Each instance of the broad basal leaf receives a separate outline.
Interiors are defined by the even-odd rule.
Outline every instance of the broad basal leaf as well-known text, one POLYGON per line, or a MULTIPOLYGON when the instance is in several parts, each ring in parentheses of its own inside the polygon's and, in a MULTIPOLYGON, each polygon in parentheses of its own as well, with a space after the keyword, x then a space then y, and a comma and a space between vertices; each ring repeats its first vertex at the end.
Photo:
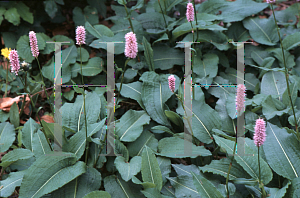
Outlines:
MULTIPOLYGON (((0 123, 0 152, 4 152, 8 150, 11 145, 12 145, 15 140, 15 136, 16 136, 14 129, 14 126, 8 122, 2 122, 4 123, 0 123)), ((24 126, 25 128, 25 125, 24 126)))
POLYGON ((120 156, 117 156, 114 163, 117 169, 121 175, 123 180, 124 180, 127 182, 135 175, 140 172, 141 168, 142 157, 138 156, 133 157, 130 161, 131 162, 126 162, 124 157, 120 156))

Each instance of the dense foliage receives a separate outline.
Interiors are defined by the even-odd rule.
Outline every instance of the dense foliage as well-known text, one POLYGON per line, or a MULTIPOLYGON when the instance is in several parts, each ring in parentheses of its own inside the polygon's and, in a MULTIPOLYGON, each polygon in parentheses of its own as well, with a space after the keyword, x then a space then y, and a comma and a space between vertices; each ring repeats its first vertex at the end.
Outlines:
POLYGON ((0 1, 0 17, 2 60, 0 70, 0 153, 1 165, 0 197, 32 197, 123 198, 221 197, 244 198, 257 197, 295 198, 300 196, 300 137, 298 129, 300 122, 300 3, 296 1, 277 1, 273 4, 250 0, 227 1, 223 0, 190 1, 184 0, 77 0, 47 0, 43 1, 0 1), (115 127, 115 156, 105 156, 107 143, 107 44, 99 42, 124 42, 115 44, 115 88, 116 100, 114 117, 115 127), (46 41, 70 41, 62 46, 62 85, 89 84, 85 88, 76 86, 62 87, 62 104, 60 110, 63 120, 55 120, 54 110, 55 91, 53 85, 55 77, 55 59, 54 44, 46 41), (192 45, 192 118, 187 117, 184 105, 185 83, 185 46, 183 42, 200 42, 192 45), (231 155, 236 153, 237 113, 244 112, 245 122, 245 155, 231 155), (237 91, 237 42, 253 42, 244 44, 245 61, 244 85, 237 91), (185 140, 192 149, 192 153, 185 152, 185 140), (57 138, 61 139, 63 145, 57 145, 57 138), (63 133, 62 137, 57 134, 57 129, 63 133))

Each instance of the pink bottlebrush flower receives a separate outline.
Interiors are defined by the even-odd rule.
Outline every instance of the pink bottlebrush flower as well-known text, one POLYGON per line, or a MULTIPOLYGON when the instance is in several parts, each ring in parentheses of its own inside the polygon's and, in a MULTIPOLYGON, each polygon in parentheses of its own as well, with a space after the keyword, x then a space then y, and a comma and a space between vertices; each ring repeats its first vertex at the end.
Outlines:
POLYGON ((236 101, 236 110, 240 112, 243 111, 244 111, 245 105, 244 106, 245 100, 246 93, 245 95, 246 88, 244 84, 239 84, 237 88, 236 101))
POLYGON ((16 75, 18 75, 18 72, 20 68, 19 59, 19 58, 18 54, 16 50, 11 50, 10 54, 9 55, 9 59, 11 66, 11 72, 15 72, 16 75))
POLYGON ((275 3, 276 0, 266 0, 267 3, 275 3))
POLYGON ((262 119, 257 119, 256 122, 255 128, 255 132, 253 137, 255 145, 259 147, 260 146, 264 143, 266 135, 265 121, 262 119))
POLYGON ((86 32, 84 27, 82 26, 77 26, 76 33, 76 44, 79 45, 86 44, 85 41, 86 32))
POLYGON ((29 33, 29 37, 31 49, 32 55, 37 58, 39 54, 38 46, 37 42, 36 33, 34 31, 30 31, 29 33))
POLYGON ((136 58, 138 50, 138 45, 137 41, 136 36, 133 32, 130 32, 125 35, 125 56, 133 59, 136 58))
POLYGON ((192 3, 188 3, 187 6, 186 15, 188 23, 189 22, 194 21, 194 8, 192 3))
POLYGON ((175 75, 170 75, 168 78, 169 83, 169 87, 172 92, 174 92, 175 88, 175 80, 176 80, 174 76, 175 75))

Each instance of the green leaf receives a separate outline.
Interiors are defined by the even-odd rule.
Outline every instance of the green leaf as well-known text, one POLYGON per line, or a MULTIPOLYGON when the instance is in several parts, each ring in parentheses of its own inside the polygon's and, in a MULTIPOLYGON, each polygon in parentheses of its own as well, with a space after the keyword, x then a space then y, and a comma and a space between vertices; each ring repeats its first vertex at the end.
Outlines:
POLYGON ((141 182, 137 177, 133 176, 132 179, 132 181, 133 183, 142 185, 144 189, 153 188, 155 188, 156 185, 154 183, 150 182, 141 182))
POLYGON ((161 198, 162 196, 159 191, 155 188, 147 188, 147 189, 140 191, 148 198, 161 198))
POLYGON ((219 16, 223 18, 224 23, 230 22, 241 21, 246 17, 256 14, 268 7, 268 4, 262 3, 258 3, 254 1, 240 0, 232 2, 220 0, 213 0, 211 1, 202 2, 198 9, 198 13, 206 13, 215 14, 220 11, 219 10, 223 13, 222 14, 217 16, 219 16))
POLYGON ((0 26, 3 20, 3 16, 2 16, 6 11, 6 9, 4 7, 0 7, 0 26))
POLYGON ((166 132, 172 135, 174 135, 174 134, 169 128, 164 126, 158 125, 159 126, 155 126, 151 128, 151 131, 154 133, 161 133, 166 132))
POLYGON ((126 5, 127 4, 126 0, 117 0, 118 3, 122 5, 126 5))
POLYGON ((15 190, 16 187, 21 185, 22 180, 24 175, 24 171, 19 171, 17 172, 11 172, 5 180, 0 181, 0 185, 2 188, 0 189, 0 193, 1 197, 8 197, 12 195, 15 190))
MULTIPOLYGON (((122 87, 121 94, 123 97, 130 98, 136 100, 143 109, 145 109, 145 107, 142 101, 141 94, 142 83, 138 81, 135 82, 126 84, 123 83, 122 87)), ((120 89, 120 84, 122 83, 115 83, 119 91, 120 89)))
POLYGON ((208 144, 212 142, 214 140, 210 139, 212 138, 211 130, 214 128, 218 128, 218 130, 222 126, 220 121, 221 119, 217 112, 208 105, 205 102, 203 96, 201 100, 202 101, 193 100, 192 102, 193 106, 192 111, 193 111, 192 124, 192 128, 194 136, 201 141, 208 144), (205 112, 211 116, 204 116, 206 115, 201 112, 205 112), (201 111, 198 110, 201 109, 201 111))
POLYGON ((286 110, 286 106, 283 103, 269 95, 264 101, 263 99, 262 106, 262 111, 265 116, 267 120, 269 120, 277 115, 280 116, 284 114, 284 113, 288 113, 288 107, 286 110))
POLYGON ((169 175, 170 172, 171 174, 171 161, 170 159, 166 157, 162 157, 158 156, 157 159, 159 166, 160 169, 162 174, 163 184, 164 185, 167 181, 166 177, 170 176, 169 175))
POLYGON ((116 126, 116 133, 119 137, 120 139, 118 140, 122 141, 127 142, 132 142, 136 140, 139 137, 143 130, 143 126, 146 124, 149 124, 150 120, 150 116, 144 111, 139 111, 129 110, 121 117, 120 122, 116 123, 115 128, 116 126))
POLYGON ((45 10, 50 17, 53 18, 55 17, 56 13, 58 10, 57 4, 53 1, 52 0, 48 0, 43 2, 44 4, 45 10))
POLYGON ((86 172, 57 190, 51 193, 51 197, 55 198, 58 197, 70 198, 79 197, 83 197, 88 193, 99 189, 101 185, 101 180, 102 180, 100 172, 94 168, 88 166, 86 172))
POLYGON ((17 8, 13 7, 12 7, 7 10, 6 11, 4 14, 5 19, 6 19, 11 23, 16 26, 18 26, 20 23, 20 16, 17 10, 17 8))
MULTIPOLYGON (((225 179, 227 176, 228 170, 231 160, 227 158, 223 158, 220 160, 212 160, 212 162, 211 163, 199 168, 202 172, 209 172, 223 176, 225 179)), ((251 178, 244 170, 236 161, 233 161, 232 164, 229 175, 229 180, 233 180, 239 178, 251 178)))
POLYGON ((193 183, 193 180, 191 176, 183 175, 175 177, 167 177, 167 178, 170 182, 173 188, 175 188, 175 197, 184 197, 186 196, 196 198, 201 198, 201 197, 198 193, 193 183))
POLYGON ((129 160, 129 153, 127 147, 121 142, 117 139, 115 139, 115 153, 117 154, 121 154, 121 156, 123 156, 128 163, 129 160))
MULTIPOLYGON (((104 63, 104 61, 99 57, 94 57, 90 59, 89 60, 87 63, 82 64, 82 75, 85 76, 95 76, 100 73, 102 72, 102 66, 104 63)), ((79 74, 77 73, 81 74, 81 67, 80 63, 77 63, 76 61, 75 65, 74 65, 71 67, 72 77, 75 77, 79 74)))
MULTIPOLYGON (((233 22, 231 26, 228 28, 227 35, 229 39, 233 39, 233 41, 244 42, 246 42, 250 37, 248 30, 244 28, 242 22, 233 22)), ((218 14, 217 16, 219 16, 218 14)))
MULTIPOLYGON (((61 148, 63 144, 67 142, 66 140, 64 131, 62 127, 57 123, 48 123, 43 120, 41 120, 43 128, 44 131, 48 139, 49 138, 55 141, 55 142, 60 144, 60 137, 59 139, 58 134, 56 135, 54 132, 54 131, 56 128, 60 128, 59 131, 62 131, 62 145, 59 145, 60 149, 61 148)), ((33 130, 35 131, 28 133, 30 134, 36 132, 36 129, 33 130)), ((23 140, 23 134, 22 136, 22 142, 23 140)), ((32 141, 30 140, 32 139, 28 140, 26 141, 32 141)))
POLYGON ((292 49, 300 44, 300 32, 295 32, 297 33, 294 33, 285 37, 282 42, 282 44, 285 50, 289 50, 292 49))
POLYGON ((22 142, 25 147, 33 152, 33 147, 32 149, 34 133, 38 132, 37 131, 40 127, 32 118, 28 118, 30 119, 25 123, 23 128, 22 129, 22 142))
MULTIPOLYGON (((168 84, 168 75, 163 74, 159 75, 154 72, 150 71, 152 72, 147 72, 143 73, 142 77, 139 79, 143 81, 143 82, 141 95, 143 103, 145 106, 147 112, 153 120, 160 124, 167 126, 171 126, 164 112, 164 104, 173 94, 170 90, 168 84)), ((175 85, 175 92, 178 88, 178 84, 179 80, 177 76, 174 77, 176 78, 175 85)))
POLYGON ((199 194, 204 198, 217 198, 222 197, 222 195, 218 189, 208 180, 200 175, 196 175, 192 170, 191 173, 193 176, 193 178, 194 184, 199 194))
POLYGON ((4 123, 0 123, 0 152, 6 152, 8 150, 15 140, 15 130, 13 125, 8 122, 2 122, 4 123))
POLYGON ((172 111, 169 111, 165 110, 165 113, 169 120, 178 126, 179 126, 182 131, 183 131, 184 126, 182 118, 176 113, 172 111))
MULTIPOLYGON (((71 46, 75 44, 74 43, 73 39, 70 39, 69 37, 62 35, 57 35, 53 37, 52 36, 52 40, 58 42, 71 42, 69 43, 65 43, 62 45, 67 45, 71 46)), ((54 45, 52 44, 51 44, 52 46, 54 45)), ((53 47, 52 49, 54 49, 53 47)))
POLYGON ((35 196, 40 197, 53 191, 61 187, 74 179, 85 172, 86 172, 86 166, 84 162, 80 161, 76 163, 76 155, 69 153, 64 153, 58 154, 55 152, 51 152, 53 153, 41 157, 36 160, 25 173, 20 190, 19 198, 29 197, 33 197, 35 196))
POLYGON ((300 178, 298 177, 299 178, 295 178, 293 179, 291 184, 292 184, 290 188, 289 189, 287 196, 287 197, 291 197, 295 198, 293 197, 298 197, 300 192, 300 178))
MULTIPOLYGON (((258 165, 257 158, 258 160, 257 151, 253 151, 249 146, 245 145, 245 154, 250 154, 249 156, 246 155, 241 155, 235 154, 234 157, 238 164, 242 166, 247 173, 254 179, 258 180, 259 171, 258 170, 258 165), (252 154, 254 156, 250 156, 252 154)), ((264 185, 267 185, 272 179, 273 175, 271 170, 267 163, 265 162, 261 156, 260 155, 260 160, 261 178, 263 181, 264 185)), ((228 154, 232 154, 235 142, 233 141, 227 140, 223 138, 213 135, 214 138, 217 144, 221 147, 225 149, 228 154)))
POLYGON ((133 157, 130 161, 131 162, 126 162, 124 157, 120 156, 117 156, 114 163, 117 169, 121 175, 123 180, 127 182, 130 180, 131 180, 132 177, 140 172, 141 168, 142 157, 138 156, 133 157))
POLYGON ((21 159, 27 159, 32 157, 33 155, 33 153, 29 150, 28 149, 18 148, 19 149, 15 149, 9 152, 2 157, 0 165, 1 166, 5 168, 9 166, 11 164, 21 159))
POLYGON ((142 177, 144 182, 151 182, 155 184, 157 189, 160 191, 161 191, 162 187, 162 175, 156 158, 153 152, 149 147, 145 146, 142 155, 141 171, 142 177))
POLYGON ((151 149, 155 151, 157 150, 158 140, 156 139, 154 134, 149 132, 150 131, 143 131, 141 135, 133 142, 128 143, 128 146, 127 146, 129 153, 131 157, 137 156, 141 156, 143 150, 146 145, 151 148, 151 149))
POLYGON ((15 4, 15 6, 17 9, 18 13, 24 21, 26 21, 30 23, 31 24, 33 24, 34 19, 33 17, 33 13, 31 13, 29 7, 22 2, 18 2, 20 3, 15 4))
MULTIPOLYGON (((293 68, 296 64, 294 60, 294 55, 292 55, 288 52, 290 51, 284 50, 285 60, 287 69, 288 68, 289 69, 293 68)), ((274 53, 274 56, 278 59, 280 67, 284 68, 285 66, 284 67, 284 62, 282 53, 282 49, 278 48, 271 50, 270 51, 274 53)))
POLYGON ((260 19, 259 17, 253 18, 250 17, 246 19, 243 22, 245 28, 248 29, 251 36, 255 41, 261 44, 272 46, 276 44, 279 40, 279 38, 277 32, 276 27, 274 23, 274 19, 271 17, 270 17, 267 19, 260 19))
POLYGON ((150 43, 149 43, 145 37, 143 37, 143 41, 144 49, 145 50, 144 53, 145 58, 150 71, 154 71, 155 65, 154 67, 153 54, 153 50, 150 43))
POLYGON ((277 174, 282 176, 291 180, 299 177, 300 173, 300 153, 298 147, 298 142, 294 134, 288 134, 285 129, 282 129, 277 126, 267 122, 266 133, 267 137, 263 145, 263 147, 266 157, 267 161, 270 166, 277 174))
POLYGON ((272 71, 268 71, 263 77, 261 83, 261 94, 270 95, 274 95, 280 98, 278 99, 281 100, 282 95, 284 92, 287 86, 286 87, 286 82, 284 73, 280 72, 272 71))
POLYGON ((133 184, 131 181, 127 182, 126 182, 118 175, 119 176, 113 175, 111 175, 104 178, 104 187, 106 192, 110 193, 110 194, 112 198, 116 197, 128 198, 141 197, 142 195, 142 193, 140 193, 141 187, 138 185, 133 184))
POLYGON ((114 34, 107 26, 103 25, 96 25, 92 26, 87 20, 85 23, 85 27, 87 31, 95 37, 97 38, 101 38, 103 36, 113 37, 114 35, 114 34))
POLYGON ((186 141, 180 138, 176 137, 167 137, 162 139, 161 139, 158 144, 158 151, 157 155, 173 158, 187 158, 185 157, 195 158, 200 155, 201 156, 209 156, 211 155, 210 151, 205 149, 204 146, 197 146, 186 140, 186 141), (186 147, 185 145, 192 147, 190 153, 186 153, 189 151, 185 151, 184 148, 186 147))
MULTIPOLYGON (((67 127, 77 132, 84 128, 85 124, 84 112, 83 105, 84 107, 83 101, 83 97, 82 95, 78 95, 75 101, 75 103, 67 103, 67 102, 61 107, 62 117, 62 125, 67 127)), ((98 119, 100 112, 101 106, 101 102, 99 97, 96 93, 86 92, 85 99, 86 105, 85 103, 87 125, 90 125, 96 123, 98 119)))
POLYGON ((184 53, 181 51, 177 49, 171 48, 165 45, 158 45, 153 47, 154 55, 153 54, 154 67, 155 69, 166 70, 173 68, 174 65, 184 65, 184 53))
POLYGON ((285 180, 283 184, 283 187, 281 189, 275 188, 269 188, 270 190, 270 194, 271 194, 270 198, 280 198, 284 197, 284 196, 286 193, 288 188, 291 183, 291 181, 285 180))
POLYGON ((104 191, 95 191, 91 192, 84 196, 83 198, 111 198, 111 196, 108 192, 104 191))
POLYGON ((75 26, 84 26, 86 21, 88 21, 91 25, 95 25, 99 23, 99 21, 98 12, 96 8, 91 6, 86 6, 82 12, 82 9, 76 6, 73 10, 73 21, 75 22, 75 26))
MULTIPOLYGON (((25 35, 24 35, 20 37, 17 43, 17 49, 19 56, 23 59, 28 63, 32 63, 32 62, 35 58, 32 54, 29 44, 29 36, 25 35)), ((52 77, 53 79, 53 74, 52 77)))
POLYGON ((14 102, 10 109, 9 114, 10 121, 14 126, 16 128, 18 127, 20 123, 19 114, 19 109, 16 102, 14 102))
POLYGON ((50 152, 51 152, 51 150, 45 136, 42 131, 38 130, 37 132, 33 134, 32 145, 32 149, 34 154, 36 158, 43 156, 50 152))
POLYGON ((89 58, 89 54, 87 50, 83 48, 81 48, 81 58, 80 55, 80 48, 81 47, 77 48, 77 56, 76 61, 77 61, 81 62, 79 61, 86 62, 87 62, 89 58))
MULTIPOLYGON (((76 134, 72 136, 68 142, 62 146, 64 152, 68 152, 73 153, 77 156, 77 160, 78 158, 79 160, 84 153, 86 142, 85 138, 86 134, 85 127, 82 127, 80 131, 76 132, 76 134)), ((90 137, 97 132, 104 126, 106 119, 106 118, 97 123, 89 124, 87 126, 87 135, 88 139, 90 137)))
POLYGON ((106 17, 106 12, 107 12, 106 8, 105 1, 101 0, 87 0, 87 3, 91 6, 96 8, 99 14, 103 16, 105 19, 106 17))

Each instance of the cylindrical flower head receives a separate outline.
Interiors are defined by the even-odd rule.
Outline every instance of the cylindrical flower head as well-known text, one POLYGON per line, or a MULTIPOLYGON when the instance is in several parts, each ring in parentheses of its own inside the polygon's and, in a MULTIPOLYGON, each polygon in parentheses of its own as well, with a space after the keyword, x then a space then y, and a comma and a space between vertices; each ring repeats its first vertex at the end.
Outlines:
POLYGON ((276 0, 266 0, 267 3, 275 3, 276 0))
POLYGON ((34 31, 30 31, 29 33, 29 37, 31 49, 32 55, 37 58, 39 54, 38 46, 37 42, 36 33, 34 31))
POLYGON ((194 8, 192 3, 188 3, 187 6, 186 15, 188 23, 189 22, 194 21, 194 8))
POLYGON ((245 107, 244 102, 245 104, 245 99, 246 93, 245 95, 246 88, 244 84, 239 84, 237 88, 236 101, 236 110, 239 112, 244 111, 245 107))
POLYGON ((136 58, 138 50, 138 45, 137 41, 136 36, 133 32, 130 32, 125 35, 125 56, 133 59, 136 58))
POLYGON ((257 119, 256 122, 255 128, 255 132, 253 137, 255 145, 259 147, 260 146, 264 143, 266 137, 266 133, 265 122, 263 119, 257 119))
POLYGON ((86 44, 85 42, 85 38, 86 34, 85 29, 83 26, 78 26, 76 30, 76 44, 79 45, 86 44))
POLYGON ((11 50, 10 55, 9 53, 9 58, 11 66, 11 72, 15 72, 16 75, 18 75, 18 72, 20 68, 19 59, 19 58, 18 54, 16 50, 11 50))
POLYGON ((175 80, 176 80, 174 76, 175 75, 170 75, 168 78, 169 83, 169 87, 172 92, 174 92, 175 88, 175 80))

